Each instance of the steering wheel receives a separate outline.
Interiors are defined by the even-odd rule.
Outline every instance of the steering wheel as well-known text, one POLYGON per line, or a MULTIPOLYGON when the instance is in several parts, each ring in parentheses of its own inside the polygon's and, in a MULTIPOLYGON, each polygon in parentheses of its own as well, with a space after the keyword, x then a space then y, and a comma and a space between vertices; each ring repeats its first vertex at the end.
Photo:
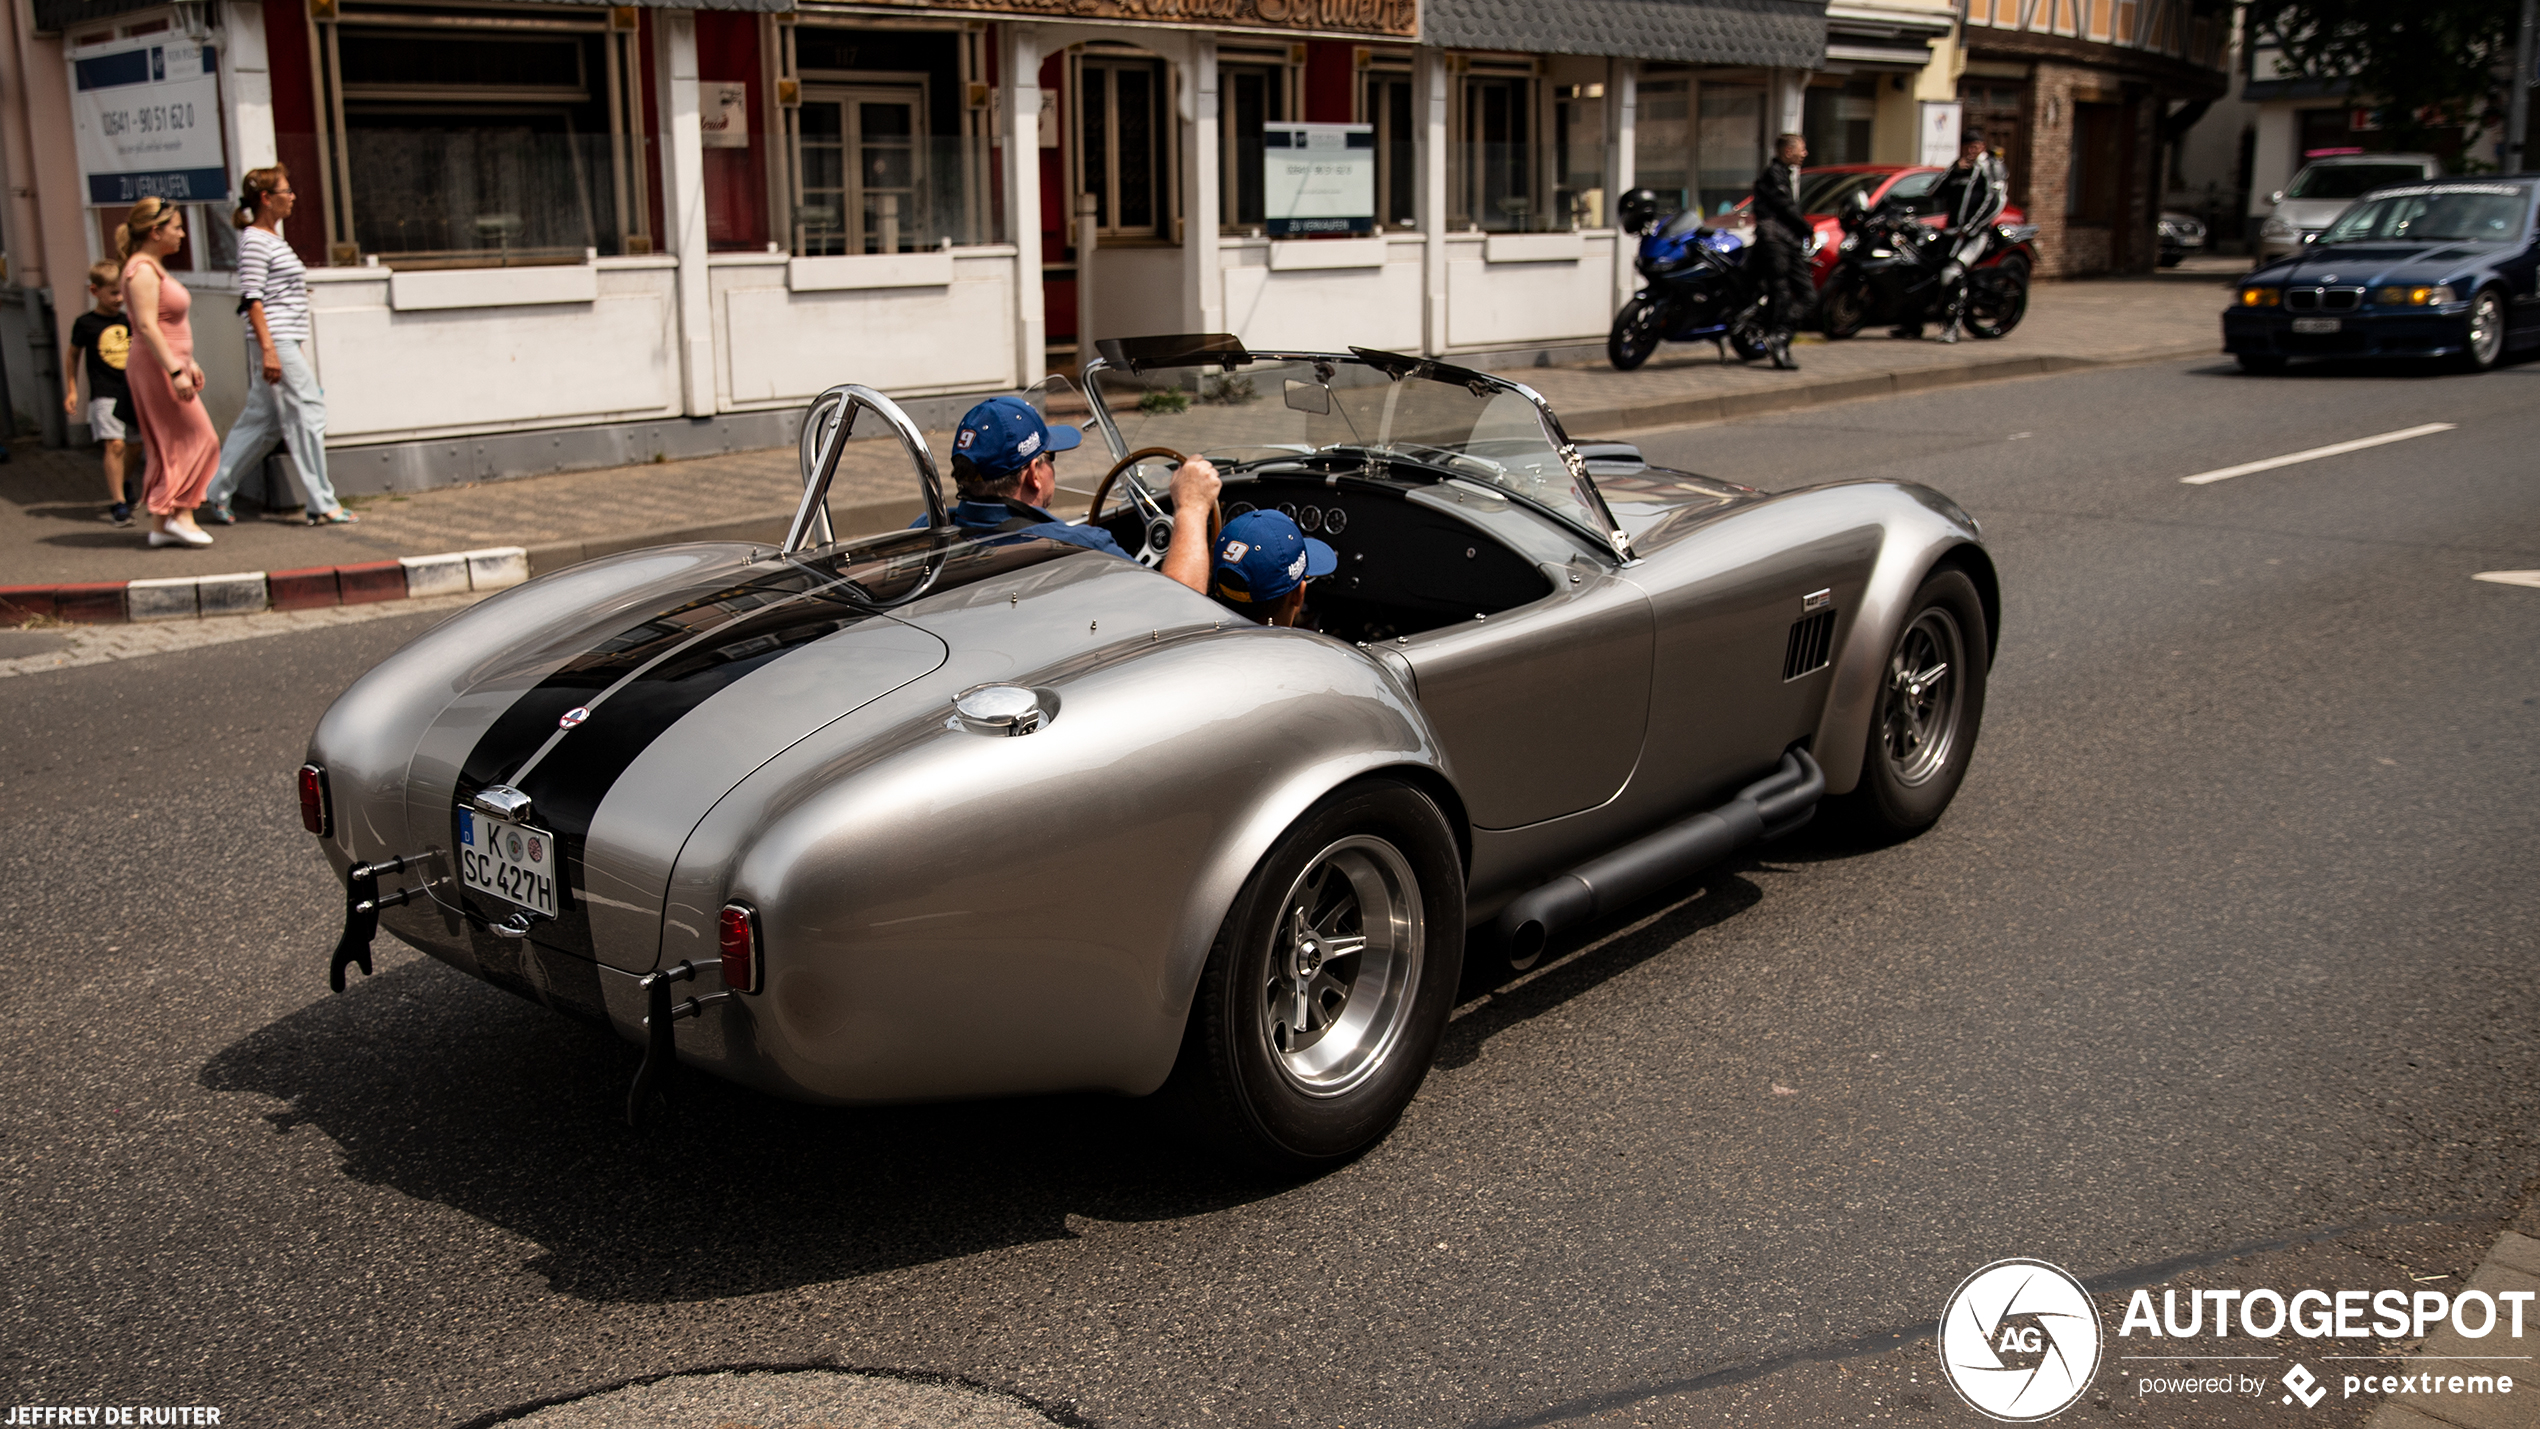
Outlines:
MULTIPOLYGON (((1132 553, 1136 560, 1151 568, 1159 567, 1169 548, 1174 528, 1174 515, 1164 509, 1134 480, 1122 484, 1122 489, 1143 520, 1142 544, 1132 553)), ((1176 468, 1188 459, 1171 448, 1156 446, 1133 451, 1119 460, 1102 478, 1089 505, 1086 522, 1089 526, 1099 520, 1104 502, 1117 480, 1140 462, 1160 458, 1170 461, 1176 468)), ((1225 523, 1218 501, 1211 497, 1207 533, 1212 549, 1225 523)))

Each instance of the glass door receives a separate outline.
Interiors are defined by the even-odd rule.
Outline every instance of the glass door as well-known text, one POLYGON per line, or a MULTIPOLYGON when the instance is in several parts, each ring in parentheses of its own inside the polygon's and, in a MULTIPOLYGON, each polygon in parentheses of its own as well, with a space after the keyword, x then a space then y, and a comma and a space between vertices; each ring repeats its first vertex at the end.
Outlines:
POLYGON ((800 108, 796 162, 795 253, 808 256, 912 252, 924 246, 931 227, 926 208, 928 189, 923 147, 919 142, 925 103, 924 86, 807 88, 800 108))

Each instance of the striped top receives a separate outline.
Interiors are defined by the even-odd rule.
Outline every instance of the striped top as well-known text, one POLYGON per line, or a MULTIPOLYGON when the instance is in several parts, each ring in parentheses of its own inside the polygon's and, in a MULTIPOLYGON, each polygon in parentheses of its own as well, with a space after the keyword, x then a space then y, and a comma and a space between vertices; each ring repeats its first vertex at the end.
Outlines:
POLYGON ((262 302, 268 331, 276 342, 307 340, 311 334, 304 263, 281 237, 262 228, 251 226, 241 232, 238 271, 241 300, 262 302))

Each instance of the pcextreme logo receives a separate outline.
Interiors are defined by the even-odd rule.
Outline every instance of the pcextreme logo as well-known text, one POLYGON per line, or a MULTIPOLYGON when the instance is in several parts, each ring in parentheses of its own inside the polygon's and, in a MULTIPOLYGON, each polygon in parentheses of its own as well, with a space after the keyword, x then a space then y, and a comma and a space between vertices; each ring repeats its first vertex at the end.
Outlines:
POLYGON ((1945 1378, 1970 1407, 1996 1420, 2018 1423, 2045 1420, 2062 1412, 2088 1391, 2102 1354, 2102 1331, 2095 1307, 2079 1282, 2060 1268, 2040 1260, 2014 1258, 1988 1264, 1962 1282, 1943 1308, 1939 1348, 1945 1378))
MULTIPOLYGON (((2127 1394, 2138 1402, 2166 1394, 2269 1400, 2315 1409, 2333 1394, 2482 1399, 2514 1393, 2513 1370, 2528 1370, 2534 1356, 2525 1351, 2525 1309, 2536 1297, 2531 1291, 2348 1290, 2162 1289, 2157 1309, 2152 1289, 2134 1288, 2115 1334, 2121 1342, 2142 1336, 2128 1359, 2159 1361, 2165 1367, 2133 1373, 2127 1394), (2274 1348, 2288 1334, 2306 1340, 2420 1341, 2414 1356, 2369 1353, 2373 1346, 2321 1346, 2318 1357, 2341 1362, 2332 1381, 2274 1348), (2216 1354, 2191 1351, 2181 1340, 2216 1340, 2216 1354), (2230 1343, 2235 1334, 2263 1343, 2245 1346, 2230 1343), (2280 1375, 2263 1361, 2290 1362, 2280 1375)), ((2026 1423, 2055 1418, 2088 1392, 2107 1349, 2101 1320, 2086 1290, 2071 1274, 2043 1260, 2016 1258, 1989 1263, 1962 1282, 1943 1305, 1938 1344, 1944 1376, 1970 1407, 1999 1422, 2026 1423)))

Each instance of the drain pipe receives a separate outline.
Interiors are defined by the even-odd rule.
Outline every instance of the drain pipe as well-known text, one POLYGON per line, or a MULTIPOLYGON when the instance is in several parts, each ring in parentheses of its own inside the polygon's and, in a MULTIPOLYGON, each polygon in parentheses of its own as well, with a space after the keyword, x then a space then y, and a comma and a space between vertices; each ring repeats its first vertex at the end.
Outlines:
POLYGON ((1822 771, 1805 749, 1792 748, 1773 774, 1743 789, 1727 803, 1674 824, 1580 866, 1517 898, 1496 920, 1513 969, 1523 971, 1538 961, 1554 933, 1619 909, 1645 895, 1711 865, 1751 843, 1790 833, 1807 823, 1826 787, 1822 771))

